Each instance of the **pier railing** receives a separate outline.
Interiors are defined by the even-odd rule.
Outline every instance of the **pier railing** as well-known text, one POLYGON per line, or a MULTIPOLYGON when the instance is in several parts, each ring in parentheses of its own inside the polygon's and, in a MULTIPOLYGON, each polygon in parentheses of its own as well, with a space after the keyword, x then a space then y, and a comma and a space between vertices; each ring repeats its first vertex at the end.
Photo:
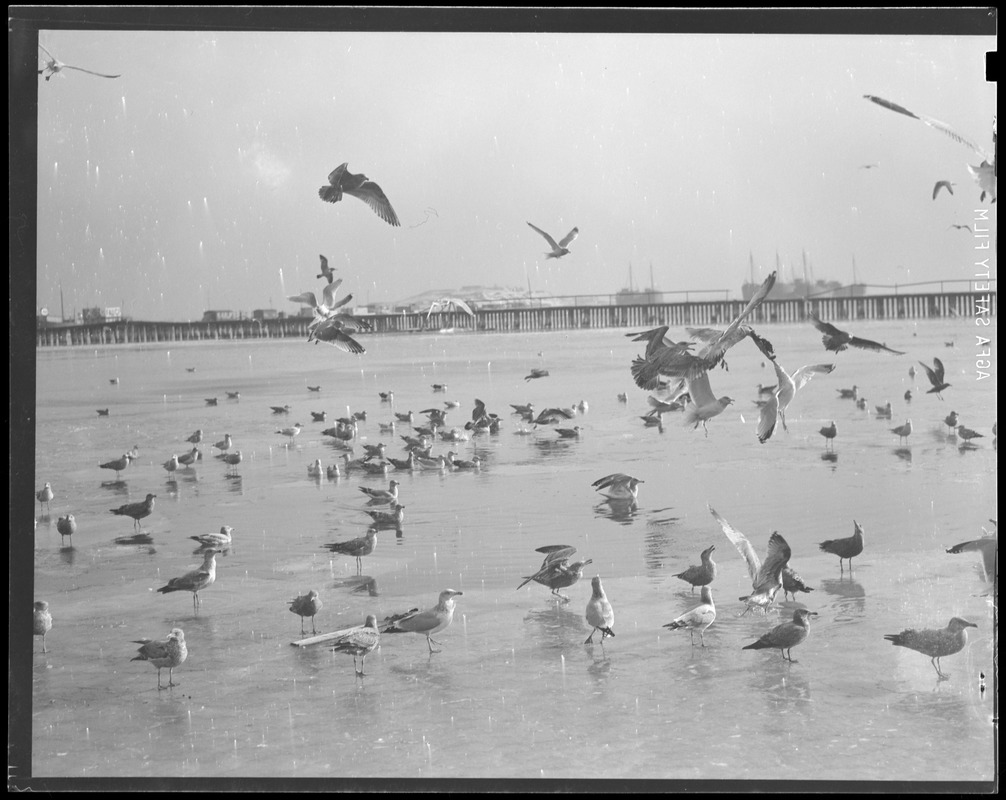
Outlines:
MULTIPOLYGON (((446 331, 495 332, 536 331, 659 326, 724 326, 745 308, 745 301, 727 299, 649 304, 577 305, 520 308, 476 309, 474 317, 458 311, 429 314, 420 312, 366 315, 376 335, 446 331)), ((997 312, 997 292, 950 292, 943 294, 898 294, 852 297, 824 297, 766 300, 748 320, 749 324, 806 322, 809 312, 829 321, 885 319, 924 319, 994 317, 997 312)), ((310 318, 293 317, 273 320, 241 320, 206 322, 163 322, 126 320, 40 327, 37 332, 37 347, 251 339, 306 338, 310 318)))

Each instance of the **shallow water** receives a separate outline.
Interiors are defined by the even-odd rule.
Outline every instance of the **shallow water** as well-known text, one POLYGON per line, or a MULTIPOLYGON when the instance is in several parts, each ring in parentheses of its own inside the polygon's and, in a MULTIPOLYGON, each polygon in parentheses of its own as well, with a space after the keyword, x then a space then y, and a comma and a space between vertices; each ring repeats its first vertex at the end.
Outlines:
POLYGON ((738 399, 703 435, 670 416, 663 432, 642 426, 647 394, 633 387, 628 364, 641 349, 616 330, 561 333, 367 337, 362 358, 297 341, 46 350, 37 354, 36 485, 51 481, 56 498, 35 529, 35 597, 49 601, 54 620, 45 655, 35 640, 32 694, 33 776, 489 777, 972 781, 993 779, 994 612, 972 554, 949 556, 945 547, 978 536, 996 512, 994 437, 996 377, 976 382, 970 326, 960 322, 860 323, 855 332, 909 351, 903 358, 865 352, 825 353, 810 326, 766 326, 784 367, 831 361, 840 366, 797 393, 785 430, 761 446, 756 439, 756 386, 776 379, 747 341, 729 353, 729 369, 711 375, 714 392, 738 399), (463 426, 477 398, 508 420, 502 433, 433 449, 483 457, 481 471, 395 473, 406 515, 402 532, 382 531, 359 576, 354 559, 331 554, 321 545, 363 535, 369 522, 359 485, 386 486, 387 478, 354 474, 336 481, 308 478, 307 464, 339 458, 320 431, 351 410, 367 410, 359 439, 401 455, 399 434, 381 436, 377 424, 392 417, 377 392, 394 390, 396 411, 416 411, 458 400, 448 423, 463 426), (349 657, 320 647, 296 648, 301 619, 287 610, 290 599, 313 588, 321 592, 320 633, 433 603, 446 586, 463 591, 452 626, 438 635, 443 651, 431 656, 421 635, 386 635, 357 679, 349 657), (769 615, 739 616, 749 585, 745 565, 707 510, 707 503, 749 536, 760 555, 774 529, 793 547, 792 565, 815 591, 769 615), (663 625, 699 601, 674 574, 691 565, 707 545, 715 543, 717 618, 702 649, 663 625), (882 639, 907 627, 942 627, 955 614, 978 624, 965 651, 942 662, 951 679, 939 683, 928 658, 882 639), (158 594, 155 589, 201 562, 191 535, 214 531, 231 524, 235 536, 196 612, 189 593, 158 594), (541 562, 536 546, 570 544, 593 563, 562 605, 537 584, 514 590, 541 562), (131 659, 139 637, 164 637, 173 626, 184 629, 189 653, 170 690, 156 690, 156 669, 131 659), (548 426, 520 436, 509 403, 567 406, 587 400, 580 439, 562 441, 548 426), (740 649, 803 605, 817 612, 809 639, 785 663, 777 652, 740 649), (597 573, 615 610, 615 638, 586 647, 585 606, 597 573), (591 481, 616 471, 643 478, 636 509, 615 509, 591 488, 591 481), (865 528, 866 550, 845 573, 816 543, 852 534, 854 518, 865 528), (907 374, 912 362, 943 358, 951 386, 943 403, 907 374), (203 462, 170 478, 161 466, 196 428, 204 429, 203 462), (133 523, 107 509, 157 494, 142 540, 124 545, 133 523), (892 400, 895 418, 881 421, 837 395, 855 383, 873 406, 892 400), (951 408, 986 437, 965 449, 941 422, 951 408), (209 445, 229 432, 245 458, 231 478, 209 445), (141 457, 118 480, 97 466, 135 446, 141 457), (55 519, 71 511, 78 521, 74 542, 62 546, 55 519), (830 456, 817 430, 833 419, 839 432, 830 456), (903 447, 889 430, 909 417, 916 430, 903 447), (290 447, 275 431, 296 421, 306 428, 290 447), (525 382, 532 366, 549 369, 549 378, 525 382), (323 410, 329 422, 313 423, 309 412, 323 410))

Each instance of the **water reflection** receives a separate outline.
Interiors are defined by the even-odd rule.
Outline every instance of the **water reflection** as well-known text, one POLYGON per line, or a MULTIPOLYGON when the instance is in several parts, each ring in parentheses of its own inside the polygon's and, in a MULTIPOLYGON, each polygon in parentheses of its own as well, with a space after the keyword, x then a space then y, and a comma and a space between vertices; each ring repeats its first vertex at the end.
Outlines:
POLYGON ((372 597, 379 596, 378 586, 376 577, 365 575, 356 575, 337 579, 331 584, 332 588, 339 589, 346 589, 353 593, 361 594, 365 593, 372 597))
POLYGON ((611 661, 604 649, 603 643, 596 645, 587 645, 592 660, 587 664, 587 671, 588 675, 598 681, 606 679, 610 676, 612 665, 611 661))
POLYGON ((563 651, 579 644, 586 627, 582 614, 569 611, 566 603, 557 599, 555 603, 547 609, 530 610, 524 619, 536 650, 544 648, 563 651))
POLYGON ((238 474, 228 474, 224 476, 227 481, 225 485, 226 489, 231 492, 239 495, 243 495, 243 483, 242 476, 238 474))
POLYGON ((77 550, 72 546, 60 547, 59 554, 61 562, 69 566, 73 565, 76 559, 77 550))
POLYGON ((104 489, 107 489, 119 495, 128 495, 128 487, 126 481, 122 480, 114 480, 112 481, 105 481, 101 482, 100 487, 104 489))
MULTIPOLYGON (((153 544, 153 535, 148 532, 141 532, 130 535, 117 537, 113 540, 116 545, 128 546, 139 545, 148 545, 153 544)), ((149 552, 155 552, 152 548, 149 552)))
POLYGON ((912 450, 908 447, 896 447, 892 452, 900 459, 909 463, 912 463, 912 450))
POLYGON ((831 451, 825 451, 820 457, 822 461, 834 464, 837 464, 838 458, 838 453, 831 451))
POLYGON ((806 714, 812 710, 811 684, 805 672, 800 668, 798 659, 791 663, 780 656, 778 652, 773 650, 771 656, 767 653, 761 656, 763 663, 751 665, 751 687, 759 696, 763 697, 773 718, 793 710, 797 710, 806 714))
POLYGON ((612 500, 608 499, 594 507, 595 515, 599 518, 608 518, 621 524, 630 524, 638 511, 637 503, 633 500, 612 500))

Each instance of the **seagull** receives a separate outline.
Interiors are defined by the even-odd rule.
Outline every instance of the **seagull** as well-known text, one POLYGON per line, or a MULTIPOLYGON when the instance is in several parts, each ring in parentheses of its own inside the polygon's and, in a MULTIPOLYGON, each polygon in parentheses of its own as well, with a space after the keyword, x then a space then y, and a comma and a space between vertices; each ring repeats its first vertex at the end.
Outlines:
POLYGON ((340 542, 331 543, 323 545, 331 552, 355 557, 358 567, 358 574, 362 573, 362 557, 372 554, 376 546, 376 529, 371 527, 364 536, 351 540, 340 542))
POLYGON ((884 406, 875 406, 876 414, 878 418, 891 418, 893 411, 892 405, 889 400, 884 406))
POLYGON ((163 463, 163 467, 169 474, 173 473, 178 470, 179 466, 179 461, 177 455, 172 455, 171 459, 163 463))
POLYGON ((551 593, 564 602, 568 602, 570 598, 560 593, 559 589, 571 586, 578 582, 586 565, 592 563, 592 559, 569 563, 569 558, 577 551, 574 547, 566 545, 549 545, 537 548, 535 552, 544 553, 545 557, 539 570, 531 576, 524 576, 522 583, 517 587, 517 591, 528 583, 534 581, 551 589, 551 593))
POLYGON ((842 388, 837 390, 841 399, 850 399, 857 400, 859 396, 858 393, 858 386, 854 385, 851 389, 842 388))
POLYGON ((524 379, 528 381, 549 376, 550 372, 546 369, 538 368, 532 368, 530 372, 524 379))
POLYGON ((398 496, 399 481, 393 479, 390 480, 388 489, 377 489, 363 486, 359 487, 360 491, 368 496, 373 504, 397 502, 398 496))
POLYGON ((440 313, 460 311, 471 317, 475 318, 475 312, 465 301, 458 298, 447 297, 433 301, 427 315, 428 320, 433 313, 440 313))
POLYGON ((783 659, 794 663, 799 663, 791 658, 791 648, 797 646, 805 640, 809 633, 809 618, 818 614, 803 608, 795 610, 792 621, 783 623, 764 634, 759 640, 741 649, 780 649, 783 659))
POLYGON ((123 454, 119 459, 115 459, 99 465, 100 468, 114 470, 116 473, 116 477, 118 480, 119 473, 127 467, 131 460, 127 454, 123 454))
POLYGON ((327 284, 322 291, 322 299, 320 303, 314 292, 306 291, 296 295, 287 296, 288 301, 310 306, 315 313, 322 316, 326 316, 348 303, 352 298, 351 294, 338 301, 335 300, 335 294, 343 282, 341 278, 327 284))
POLYGON ((179 465, 186 467, 192 466, 196 460, 200 460, 203 456, 195 445, 188 453, 178 456, 179 465))
POLYGON ((973 232, 970 226, 966 224, 951 224, 947 229, 953 228, 959 230, 965 229, 973 233, 973 232))
POLYGON ((242 454, 240 450, 237 450, 232 453, 224 453, 222 456, 223 461, 228 464, 228 472, 230 472, 231 468, 235 468, 242 460, 242 454))
POLYGON ((301 617, 301 633, 304 634, 304 617, 311 617, 312 621, 312 632, 317 633, 314 622, 314 617, 322 609, 322 602, 316 590, 310 590, 307 594, 299 596, 290 601, 289 610, 301 617))
POLYGON ((945 381, 945 369, 941 360, 934 357, 933 362, 935 368, 931 368, 921 361, 919 362, 926 372, 928 378, 933 388, 929 389, 926 393, 934 393, 942 400, 941 392, 952 385, 945 381))
POLYGON ((134 520, 134 527, 139 528, 139 520, 144 518, 150 515, 154 507, 154 499, 156 495, 148 493, 144 501, 135 503, 125 504, 116 509, 110 509, 111 513, 118 515, 131 516, 134 520))
POLYGON ((329 266, 328 259, 323 255, 319 255, 321 273, 316 276, 316 278, 325 278, 330 285, 334 279, 333 271, 329 266))
POLYGON ((205 551, 203 563, 200 567, 179 577, 173 578, 164 586, 158 589, 159 593, 165 594, 177 591, 189 591, 193 593, 193 602, 194 608, 201 604, 198 595, 199 591, 206 588, 215 582, 216 572, 215 556, 222 550, 214 548, 205 551))
MULTIPOLYGON (((722 361, 727 350, 748 336, 758 341, 757 334, 748 326, 742 324, 766 299, 776 281, 776 272, 769 275, 737 317, 722 332, 702 329, 687 329, 689 334, 706 343, 697 353, 693 354, 685 347, 678 345, 656 348, 643 357, 638 357, 632 362, 631 373, 638 387, 649 390, 658 387, 662 376, 695 381, 722 361)), ((772 349, 770 344, 764 341, 762 352, 772 349)), ((694 392, 691 399, 696 400, 694 392)), ((707 395, 712 396, 711 389, 707 395)))
POLYGON ((962 424, 957 427, 957 433, 966 443, 975 438, 984 438, 984 435, 966 427, 962 424))
POLYGON ((572 428, 556 428, 556 433, 559 434, 560 438, 579 438, 583 429, 579 426, 575 426, 572 428))
POLYGON ((993 535, 987 535, 975 540, 960 543, 946 550, 950 554, 959 554, 963 552, 971 552, 978 551, 981 555, 985 581, 995 581, 997 573, 997 537, 993 535))
POLYGON ((187 437, 186 441, 190 443, 197 444, 201 442, 203 438, 203 433, 202 429, 197 429, 197 430, 188 437, 187 437))
POLYGON ((688 582, 692 587, 693 594, 695 586, 705 587, 715 579, 717 570, 716 565, 712 558, 712 553, 715 549, 715 544, 703 550, 700 556, 701 564, 691 566, 682 572, 673 576, 688 582))
POLYGON ((784 592, 784 600, 788 594, 792 594, 795 602, 797 592, 801 592, 808 593, 815 590, 811 587, 807 586, 801 577, 797 574, 793 568, 788 565, 783 569, 782 576, 782 581, 784 592))
POLYGON ((47 633, 52 627, 52 616, 48 609, 49 605, 47 601, 35 601, 33 609, 33 635, 38 636, 42 636, 42 652, 46 653, 45 637, 47 633))
POLYGON ((173 669, 181 665, 186 659, 188 654, 183 631, 178 628, 173 628, 165 640, 155 641, 148 639, 135 640, 134 643, 141 644, 137 655, 130 661, 148 661, 157 668, 158 682, 158 689, 166 688, 161 685, 160 677, 161 669, 169 668, 169 682, 168 687, 175 686, 172 680, 173 669))
POLYGON ((44 68, 37 71, 39 75, 49 71, 44 80, 49 81, 52 76, 65 69, 70 69, 80 71, 97 76, 107 78, 118 78, 121 74, 112 75, 101 73, 86 69, 66 64, 59 61, 42 45, 38 44, 39 48, 46 54, 47 58, 44 68))
POLYGON ((685 426, 694 424, 692 429, 697 429, 700 423, 703 427, 707 438, 708 434, 707 421, 723 412, 729 404, 734 403, 733 399, 727 396, 716 398, 712 392, 707 371, 703 371, 697 377, 687 380, 688 392, 692 399, 685 408, 684 417, 685 426))
POLYGON ((441 644, 433 639, 432 635, 445 629, 451 624, 455 609, 454 597, 463 595, 463 592, 450 589, 445 589, 440 593, 437 605, 431 609, 423 611, 413 611, 392 619, 391 623, 384 629, 382 633, 395 633, 410 632, 422 634, 426 636, 430 653, 441 651, 434 650, 432 644, 441 644))
POLYGON ((546 258, 561 258, 569 253, 568 245, 572 243, 578 235, 578 228, 574 227, 566 236, 557 243, 550 235, 543 230, 528 222, 527 224, 544 238, 552 249, 551 252, 546 253, 546 258))
POLYGON ((935 200, 941 188, 945 188, 950 195, 954 194, 952 187, 957 185, 947 180, 940 180, 935 183, 932 196, 933 200, 935 200))
POLYGON ((854 520, 854 534, 850 537, 824 541, 819 544, 820 550, 840 557, 840 570, 844 573, 843 559, 850 559, 850 574, 852 569, 852 558, 860 555, 864 548, 864 532, 862 526, 854 520))
POLYGON ((290 409, 290 405, 285 405, 281 407, 279 406, 271 406, 272 414, 285 414, 289 413, 290 409))
POLYGON ((967 627, 979 627, 959 617, 952 617, 945 629, 929 629, 923 630, 907 629, 898 634, 885 635, 884 639, 898 646, 914 650, 930 657, 939 680, 945 680, 950 676, 942 672, 939 663, 942 657, 955 654, 961 651, 967 643, 967 627))
POLYGON ((190 536, 189 538, 197 542, 203 547, 211 547, 223 549, 226 546, 231 544, 233 529, 230 525, 223 525, 219 532, 190 536))
POLYGON ((391 511, 387 512, 366 510, 366 513, 371 516, 373 521, 371 524, 371 529, 382 529, 393 528, 400 531, 404 518, 404 514, 405 506, 394 502, 391 505, 391 511))
POLYGON ((831 446, 837 435, 837 428, 836 424, 833 420, 830 425, 822 428, 818 432, 825 437, 826 443, 826 447, 831 446))
MULTIPOLYGON (((976 166, 968 164, 968 169, 981 190, 980 200, 984 202, 986 195, 990 196, 991 202, 996 202, 996 187, 997 181, 995 153, 989 154, 985 150, 959 134, 944 123, 924 115, 916 114, 897 104, 879 97, 871 95, 863 95, 866 99, 892 111, 917 119, 948 136, 958 143, 966 146, 978 155, 982 160, 980 164, 976 166)), ((993 145, 996 140, 996 126, 993 122, 993 145)))
POLYGON ((214 444, 213 447, 219 449, 222 453, 228 451, 232 445, 232 441, 231 437, 229 433, 226 433, 224 439, 214 444))
POLYGON ((209 406, 217 406, 218 404, 218 399, 216 398, 205 398, 205 403, 209 406))
POLYGON ((348 161, 331 172, 328 177, 329 185, 321 187, 318 192, 320 198, 327 203, 336 203, 342 199, 344 193, 356 197, 364 202, 383 220, 393 226, 400 226, 399 220, 387 197, 381 188, 363 174, 354 174, 347 171, 348 161))
POLYGON ((109 416, 109 408, 104 408, 106 409, 98 409, 96 410, 98 415, 101 416, 109 416))
POLYGON ((813 314, 809 314, 813 325, 823 334, 822 340, 827 351, 841 352, 850 346, 862 349, 873 350, 878 352, 883 351, 898 355, 904 355, 904 352, 891 349, 880 343, 860 338, 839 329, 829 323, 824 322, 813 314))
POLYGON ((314 412, 310 412, 312 417, 312 421, 317 422, 326 422, 327 412, 324 411, 320 412, 314 412))
POLYGON ((703 585, 701 591, 701 604, 678 617, 669 623, 662 626, 671 630, 684 628, 689 630, 690 640, 694 646, 693 636, 696 629, 700 632, 701 647, 704 647, 704 632, 714 621, 716 617, 716 611, 709 586, 703 585))
POLYGON ((240 391, 225 391, 226 396, 227 394, 227 398, 233 400, 240 399, 240 391))
POLYGON ((612 627, 614 620, 614 615, 612 607, 605 594, 599 576, 595 576, 592 580, 592 595, 586 607, 585 615, 588 623, 593 627, 591 633, 583 644, 592 643, 592 637, 600 629, 602 633, 601 642, 608 636, 615 637, 612 627))
POLYGON ((73 514, 67 514, 67 515, 59 517, 57 521, 57 531, 61 534, 61 539, 66 536, 70 536, 72 541, 72 535, 77 531, 77 525, 73 514))
POLYGON ((944 423, 951 429, 950 433, 953 434, 957 427, 959 422, 959 416, 956 411, 952 411, 944 418, 944 423))
POLYGON ((301 423, 297 423, 293 426, 284 428, 274 432, 286 436, 292 442, 295 437, 300 434, 302 427, 301 423))
MULTIPOLYGON (((785 412, 799 390, 818 374, 830 374, 835 368, 835 364, 822 364, 806 365, 797 369, 791 376, 778 363, 774 354, 764 353, 772 363, 777 376, 777 387, 762 409, 757 430, 759 442, 764 443, 772 436, 778 420, 782 422, 783 428, 787 430, 785 412)), ((760 345, 760 340, 755 340, 756 345, 760 345)))
POLYGON ((727 537, 735 546, 746 561, 753 588, 752 594, 739 599, 746 601, 746 608, 742 615, 756 607, 760 607, 766 612, 773 602, 779 588, 782 588, 782 572, 791 557, 791 550, 787 542, 777 531, 770 536, 765 562, 760 561, 751 544, 744 534, 732 526, 713 509, 707 506, 727 537))
POLYGON ((600 493, 609 500, 635 502, 638 497, 638 485, 645 481, 623 473, 614 473, 598 479, 591 484, 600 493))
POLYGON ((334 640, 330 649, 334 652, 345 652, 353 655, 356 675, 360 677, 364 676, 364 664, 366 656, 378 647, 380 636, 376 616, 368 615, 364 625, 350 629, 334 640), (358 667, 356 660, 359 655, 361 659, 358 667))
POLYGON ((50 483, 46 482, 43 488, 36 492, 36 497, 40 504, 40 514, 43 504, 49 507, 54 495, 50 483))
POLYGON ((625 336, 635 341, 647 341, 644 358, 648 358, 656 352, 666 348, 675 348, 679 351, 687 351, 694 347, 694 343, 689 341, 673 342, 666 336, 669 326, 665 325, 645 331, 625 334, 625 336))
POLYGON ((320 392, 321 388, 320 384, 319 386, 307 386, 307 389, 312 392, 320 392))
POLYGON ((307 466, 308 477, 321 478, 324 474, 324 469, 320 459, 317 459, 307 466))
POLYGON ((321 323, 309 333, 309 341, 324 342, 351 354, 358 355, 365 353, 365 348, 347 332, 348 328, 344 326, 337 316, 321 323))
POLYGON ((891 429, 891 432, 897 434, 899 437, 899 444, 903 439, 906 440, 913 430, 910 418, 905 424, 891 429))

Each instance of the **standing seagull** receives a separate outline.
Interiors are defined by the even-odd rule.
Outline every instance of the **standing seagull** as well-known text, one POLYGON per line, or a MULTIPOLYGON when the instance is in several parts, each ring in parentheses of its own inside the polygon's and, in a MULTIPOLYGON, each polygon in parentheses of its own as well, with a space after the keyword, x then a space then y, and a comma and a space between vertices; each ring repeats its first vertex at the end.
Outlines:
POLYGON ((345 652, 353 655, 356 675, 360 677, 364 676, 364 665, 366 656, 379 646, 380 634, 377 624, 376 616, 368 615, 364 625, 349 629, 335 640, 331 647, 332 652, 345 652), (359 655, 361 659, 358 667, 356 660, 359 655))
POLYGON ((433 649, 432 644, 441 644, 432 638, 432 634, 437 633, 447 628, 451 624, 455 608, 454 597, 463 595, 463 592, 450 589, 445 589, 440 593, 437 605, 426 611, 413 611, 397 618, 393 618, 391 624, 384 629, 383 633, 393 633, 412 632, 422 634, 426 636, 430 653, 441 652, 433 649))
POLYGON ((753 588, 752 594, 739 598, 747 603, 743 614, 758 606, 767 612, 782 584, 782 572, 788 563, 791 553, 789 545, 777 531, 770 536, 765 562, 761 562, 750 542, 744 534, 732 526, 713 509, 707 506, 727 537, 735 546, 746 561, 753 588))
POLYGON ((791 648, 797 646, 805 640, 809 633, 809 618, 818 614, 806 609, 797 609, 794 613, 793 620, 779 625, 763 635, 760 639, 741 649, 780 649, 783 659, 794 663, 799 663, 791 658, 791 648))
POLYGON ((128 454, 123 454, 119 459, 115 459, 99 465, 100 468, 113 470, 116 474, 116 479, 118 479, 120 472, 126 469, 131 460, 128 454))
POLYGON ((205 551, 202 566, 179 577, 169 580, 168 584, 158 589, 158 593, 169 593, 177 591, 189 591, 193 593, 193 602, 194 608, 201 604, 198 595, 199 591, 215 583, 216 562, 215 557, 221 550, 215 548, 205 551))
POLYGON ((933 388, 929 389, 926 393, 934 393, 942 400, 941 392, 952 385, 945 381, 945 369, 943 364, 940 359, 933 357, 934 368, 931 368, 921 361, 919 362, 926 372, 928 378, 933 388))
POLYGON ((77 525, 73 514, 68 514, 57 519, 57 531, 61 534, 61 543, 64 536, 70 536, 72 545, 72 535, 77 531, 77 525))
POLYGON ((136 656, 130 660, 135 661, 148 661, 158 669, 158 689, 167 688, 161 686, 160 676, 161 668, 169 668, 169 687, 175 686, 172 680, 172 671, 187 659, 187 650, 183 630, 174 627, 165 641, 156 641, 145 639, 137 640, 133 642, 141 645, 136 656))
POLYGON ((49 482, 46 482, 43 488, 36 492, 36 497, 40 504, 40 514, 43 505, 50 506, 51 501, 54 497, 54 495, 49 482))
POLYGON ((156 495, 148 493, 144 501, 135 503, 125 504, 116 509, 110 509, 111 513, 119 515, 129 516, 134 519, 134 527, 139 528, 139 520, 143 519, 151 514, 154 507, 154 499, 156 495))
POLYGON ((545 231, 528 222, 527 224, 544 238, 552 249, 551 252, 546 253, 546 258, 560 258, 570 252, 568 246, 577 236, 579 232, 576 226, 562 239, 558 243, 545 231))
MULTIPOLYGON (((969 171, 981 190, 980 199, 983 203, 987 194, 992 202, 996 202, 996 190, 997 178, 995 153, 989 154, 985 150, 959 134, 944 123, 927 116, 916 114, 897 104, 879 97, 871 95, 863 95, 866 99, 892 111, 917 119, 948 136, 958 143, 966 146, 982 158, 982 162, 977 166, 967 165, 969 171)), ((993 146, 996 141, 996 125, 993 121, 993 146)))
POLYGON ((355 557, 358 565, 358 574, 362 573, 362 557, 373 553, 376 545, 376 529, 372 528, 367 531, 364 537, 354 539, 346 541, 331 543, 323 545, 332 552, 355 557))
POLYGON ((929 656, 940 681, 950 676, 942 672, 939 663, 941 657, 955 654, 961 651, 967 643, 967 627, 979 627, 959 617, 953 617, 945 629, 930 629, 922 630, 908 629, 898 634, 885 635, 884 640, 891 641, 894 645, 908 648, 929 656))
POLYGON ((704 587, 711 583, 716 577, 716 565, 712 558, 712 553, 715 549, 715 545, 711 545, 700 554, 701 564, 688 567, 686 570, 673 576, 681 579, 689 583, 692 587, 693 594, 696 586, 704 587))
POLYGON ((301 595, 293 599, 290 604, 289 610, 301 617, 301 633, 304 634, 304 618, 309 616, 312 621, 312 629, 313 633, 317 633, 314 621, 315 615, 322 609, 322 602, 316 590, 311 590, 305 595, 301 595))
POLYGON ((826 447, 829 447, 837 436, 837 428, 836 424, 833 420, 831 424, 820 429, 819 432, 826 440, 826 447))
POLYGON ((704 647, 704 632, 714 621, 716 617, 716 612, 709 586, 703 586, 701 592, 701 604, 663 626, 671 630, 685 628, 689 630, 691 642, 694 646, 693 636, 697 628, 700 634, 701 646, 704 647))
POLYGON ((568 560, 576 551, 574 547, 565 545, 551 545, 536 548, 536 552, 546 554, 541 566, 537 572, 531 576, 525 576, 522 582, 517 588, 518 590, 532 580, 551 589, 552 594, 567 603, 571 599, 560 593, 559 589, 571 586, 578 582, 586 565, 592 563, 592 559, 576 562, 569 564, 568 560))
POLYGON ((46 653, 45 637, 47 633, 52 627, 52 616, 48 609, 49 605, 47 601, 35 601, 33 615, 33 635, 42 637, 42 652, 46 653))
POLYGON ((612 607, 603 590, 599 576, 595 576, 592 580, 592 595, 586 607, 585 615, 588 623, 593 627, 592 632, 584 642, 584 644, 592 643, 593 636, 598 630, 602 631, 601 644, 607 636, 615 637, 612 627, 614 620, 614 615, 612 607))
POLYGON ((366 203, 382 219, 393 226, 400 226, 399 220, 387 197, 381 188, 363 174, 354 174, 347 171, 348 161, 331 172, 328 177, 329 185, 320 188, 318 194, 324 202, 335 203, 341 200, 344 193, 355 197, 366 203))
POLYGON ((898 355, 904 355, 904 352, 894 350, 880 343, 860 338, 839 329, 830 323, 824 322, 814 315, 810 314, 812 324, 823 334, 822 339, 826 350, 837 352, 845 350, 850 346, 879 352, 883 351, 898 355))
POLYGON ((113 75, 105 74, 63 63, 57 59, 43 46, 39 44, 39 48, 46 54, 47 58, 44 68, 37 71, 40 76, 45 72, 49 71, 44 80, 49 81, 52 76, 65 69, 70 69, 80 71, 97 76, 107 78, 119 78, 119 74, 113 75))
POLYGON ((854 534, 850 537, 832 540, 827 540, 819 544, 820 550, 840 557, 840 571, 844 572, 843 560, 847 558, 850 562, 850 574, 852 570, 852 558, 860 555, 864 548, 864 532, 862 526, 854 520, 854 534))
POLYGON ((897 434, 899 437, 899 445, 902 439, 907 440, 907 439, 913 431, 912 423, 910 419, 908 419, 905 424, 891 429, 891 432, 897 434))

